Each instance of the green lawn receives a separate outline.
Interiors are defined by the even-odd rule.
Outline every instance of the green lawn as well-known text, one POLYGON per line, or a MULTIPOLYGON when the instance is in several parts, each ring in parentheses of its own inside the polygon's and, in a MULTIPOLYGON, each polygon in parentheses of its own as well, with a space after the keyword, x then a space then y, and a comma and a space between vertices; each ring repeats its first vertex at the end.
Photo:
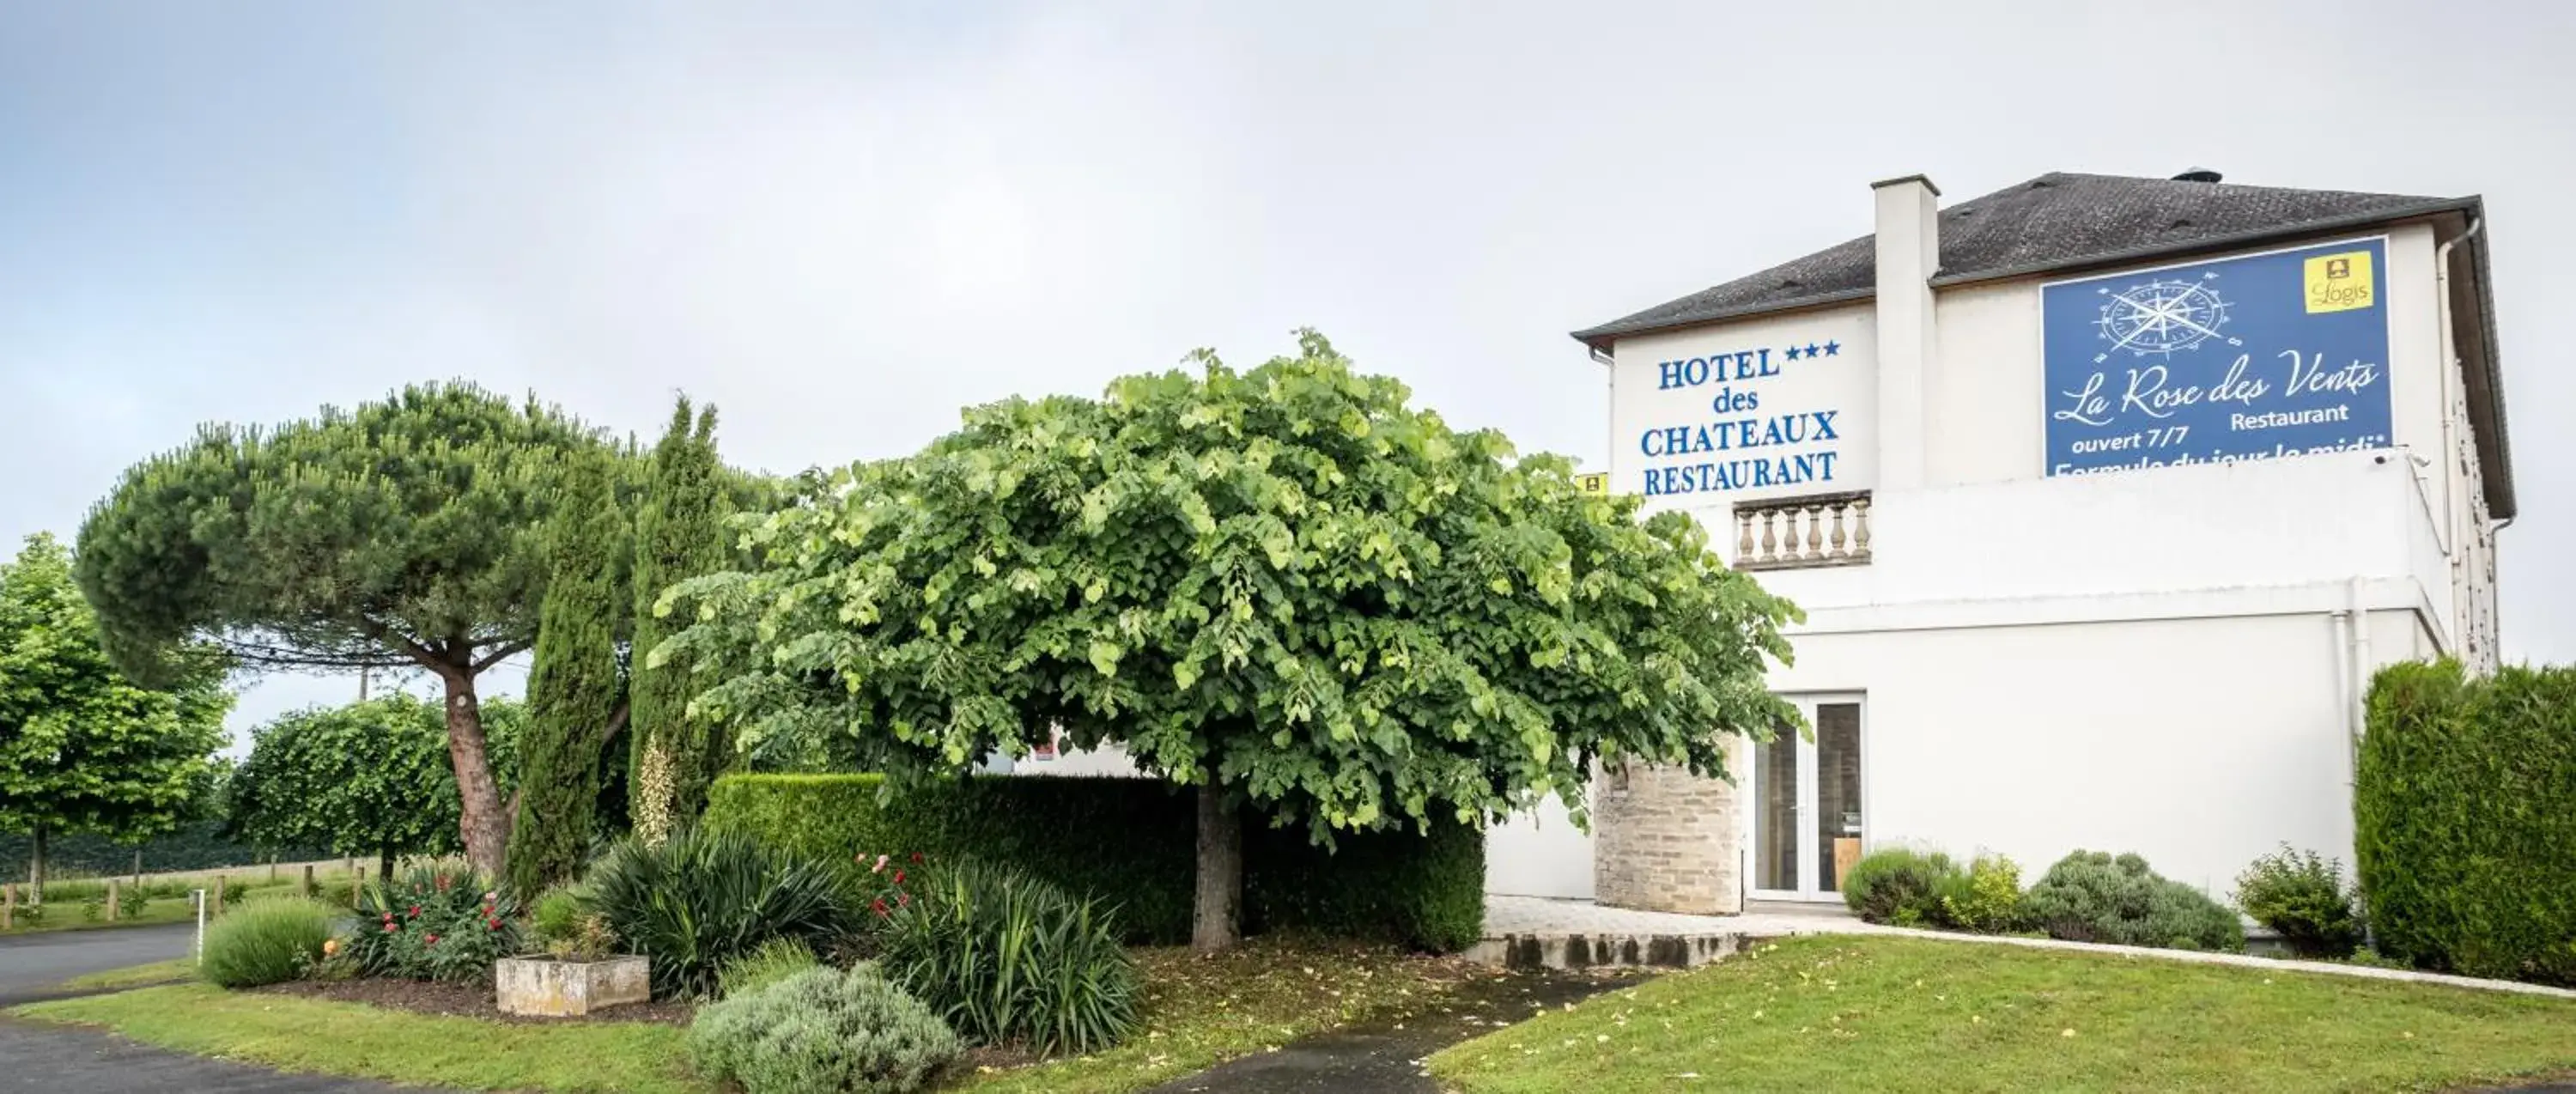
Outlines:
POLYGON ((12 1013, 43 1020, 103 1026, 143 1043, 268 1065, 286 1071, 325 1073, 476 1090, 674 1094, 707 1090, 684 1066, 679 1028, 648 1023, 513 1024, 374 1008, 357 1004, 260 993, 230 992, 205 984, 186 984, 24 1006, 12 1013))
POLYGON ((1718 965, 1620 990, 1453 1047, 1430 1059, 1434 1075, 1464 1094, 1583 1091, 1587 1094, 1721 1088, 1731 1091, 2204 1090, 2317 1091, 2435 1089, 2576 1069, 2576 1001, 2346 977, 2234 968, 2012 946, 1899 938, 1814 937, 1785 942, 1718 965))
MULTIPOLYGON (((14 926, 0 933, 0 937, 66 930, 106 929, 193 921, 195 913, 191 899, 185 895, 152 897, 139 915, 128 910, 116 922, 106 922, 103 908, 96 908, 98 918, 90 918, 82 901, 55 899, 43 906, 41 923, 27 915, 30 905, 17 905, 14 926)), ((291 896, 296 892, 294 880, 284 879, 272 882, 265 881, 229 888, 226 898, 227 909, 245 900, 260 900, 291 896)), ((345 886, 337 892, 318 886, 321 896, 345 897, 345 886)))

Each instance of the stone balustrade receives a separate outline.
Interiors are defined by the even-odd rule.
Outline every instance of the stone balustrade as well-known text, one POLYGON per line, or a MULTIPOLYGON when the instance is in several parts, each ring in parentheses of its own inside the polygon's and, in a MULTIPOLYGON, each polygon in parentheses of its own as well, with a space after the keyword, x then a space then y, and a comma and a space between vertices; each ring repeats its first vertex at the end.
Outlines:
POLYGON ((1744 502, 1735 505, 1736 540, 1735 567, 1740 570, 1770 570, 1867 564, 1871 558, 1870 494, 1864 491, 1744 502))

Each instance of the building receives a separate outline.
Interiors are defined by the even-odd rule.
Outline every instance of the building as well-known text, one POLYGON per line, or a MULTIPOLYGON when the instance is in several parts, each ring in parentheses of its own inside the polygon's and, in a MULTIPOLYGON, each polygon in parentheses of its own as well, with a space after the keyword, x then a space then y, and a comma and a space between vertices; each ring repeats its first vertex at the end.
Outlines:
POLYGON ((2163 873, 2223 896, 2245 863, 2285 842, 2351 860, 2350 778, 2368 675, 2388 662, 2453 654, 2478 667, 2496 663, 2495 535, 2515 514, 2481 201, 2238 186, 2197 169, 2167 180, 2055 173, 1947 207, 1921 176, 1874 184, 1875 233, 1574 334, 1609 376, 1611 488, 1702 519, 1730 561, 1806 611, 1773 689, 1795 700, 1814 732, 1737 750, 1733 785, 1654 769, 1605 773, 1595 784, 1593 834, 1577 833, 1553 807, 1491 834, 1488 889, 1664 910, 1725 913, 1748 898, 1837 899, 1838 875, 1861 850, 1898 843, 2010 855, 2034 872, 2075 848, 2140 852, 2163 873))

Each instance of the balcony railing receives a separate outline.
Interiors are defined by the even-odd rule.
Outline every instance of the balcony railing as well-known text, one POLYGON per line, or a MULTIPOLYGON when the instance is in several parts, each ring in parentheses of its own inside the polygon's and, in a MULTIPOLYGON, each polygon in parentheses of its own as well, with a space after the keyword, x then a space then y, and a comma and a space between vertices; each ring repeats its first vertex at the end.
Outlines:
POLYGON ((1862 491, 1737 503, 1733 510, 1737 533, 1736 568, 1740 570, 1768 570, 1868 564, 1871 556, 1870 493, 1862 491))

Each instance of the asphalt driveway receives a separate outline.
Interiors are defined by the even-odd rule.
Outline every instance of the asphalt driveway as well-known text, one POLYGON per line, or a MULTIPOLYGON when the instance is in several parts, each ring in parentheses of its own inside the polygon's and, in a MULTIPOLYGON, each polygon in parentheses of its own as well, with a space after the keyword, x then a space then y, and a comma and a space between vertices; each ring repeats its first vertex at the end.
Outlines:
MULTIPOLYGON (((221 1094, 256 1092, 284 1094, 393 1094, 395 1087, 326 1077, 293 1075, 147 1047, 114 1035, 78 1028, 47 1025, 0 1015, 0 1092, 39 1091, 55 1094, 221 1094)), ((63 931, 0 938, 0 1008, 61 994, 54 986, 70 977, 187 956, 193 943, 193 924, 63 931)))

